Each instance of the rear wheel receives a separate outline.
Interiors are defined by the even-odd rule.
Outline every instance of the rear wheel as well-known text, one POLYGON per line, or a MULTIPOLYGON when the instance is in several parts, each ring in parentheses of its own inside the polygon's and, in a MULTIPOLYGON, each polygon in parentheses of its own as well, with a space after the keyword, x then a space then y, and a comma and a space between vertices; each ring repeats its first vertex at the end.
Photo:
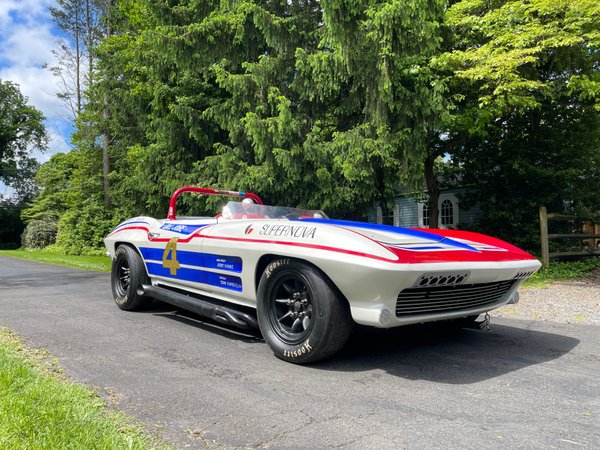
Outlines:
POLYGON ((279 259, 271 262, 266 268, 259 282, 257 312, 260 329, 266 341, 277 357, 290 362, 299 363, 310 363, 326 358, 341 349, 348 339, 353 324, 347 302, 330 283, 331 283, 319 270, 303 262, 290 259, 279 259))
POLYGON ((137 251, 127 245, 122 245, 117 248, 112 264, 111 277, 111 284, 113 296, 116 303, 119 308, 125 310, 134 310, 140 308, 143 304, 147 302, 148 298, 138 294, 137 289, 143 284, 148 284, 149 280, 145 268, 144 263, 137 251))

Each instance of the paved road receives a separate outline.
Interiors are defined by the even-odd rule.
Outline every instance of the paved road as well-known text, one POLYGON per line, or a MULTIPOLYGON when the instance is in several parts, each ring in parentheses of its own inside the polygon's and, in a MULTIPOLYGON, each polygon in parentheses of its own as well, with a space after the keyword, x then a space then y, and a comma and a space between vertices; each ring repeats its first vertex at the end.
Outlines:
POLYGON ((243 336, 203 322, 197 318, 163 305, 141 313, 123 313, 112 303, 108 275, 0 257, 0 323, 11 327, 32 345, 47 348, 74 379, 97 387, 127 413, 140 419, 178 447, 215 447, 304 448, 327 447, 360 448, 597 448, 600 444, 600 327, 501 319, 492 324, 492 333, 469 330, 444 331, 432 326, 383 331, 358 329, 338 358, 313 366, 297 366, 276 360, 259 336, 243 336))

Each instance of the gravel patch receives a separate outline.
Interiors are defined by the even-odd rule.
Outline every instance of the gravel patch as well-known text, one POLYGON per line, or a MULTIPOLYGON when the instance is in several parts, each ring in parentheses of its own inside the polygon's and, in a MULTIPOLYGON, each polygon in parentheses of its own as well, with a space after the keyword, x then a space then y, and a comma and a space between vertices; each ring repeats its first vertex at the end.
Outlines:
POLYGON ((554 283, 544 288, 528 287, 519 288, 520 298, 519 303, 502 307, 490 313, 492 317, 500 317, 518 319, 575 324, 585 324, 600 325, 600 270, 587 279, 583 280, 554 283))

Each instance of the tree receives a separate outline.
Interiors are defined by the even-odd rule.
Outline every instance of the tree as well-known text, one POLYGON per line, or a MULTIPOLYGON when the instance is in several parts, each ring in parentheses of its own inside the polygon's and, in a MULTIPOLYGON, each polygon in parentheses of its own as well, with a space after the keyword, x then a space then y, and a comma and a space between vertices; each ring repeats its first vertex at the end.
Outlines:
POLYGON ((440 88, 426 63, 438 46, 438 25, 444 2, 418 0, 408 9, 403 1, 391 1, 384 4, 367 0, 352 8, 343 2, 290 1, 286 2, 255 1, 229 2, 180 2, 176 8, 164 2, 120 2, 131 29, 105 42, 115 47, 128 39, 126 46, 112 52, 102 64, 110 70, 122 70, 118 81, 135 79, 132 90, 149 94, 152 108, 147 121, 143 121, 148 142, 136 151, 141 158, 138 167, 152 181, 150 201, 163 197, 185 178, 205 184, 256 190, 267 195, 270 202, 323 207, 343 215, 358 215, 375 199, 392 199, 399 183, 416 185, 420 177, 427 130, 439 122, 440 88), (132 59, 122 61, 125 53, 132 59))
MULTIPOLYGON (((51 7, 50 11, 55 23, 63 32, 67 40, 59 40, 59 50, 54 52, 58 58, 59 64, 51 68, 54 74, 61 79, 63 90, 57 94, 59 98, 63 99, 73 114, 74 120, 78 120, 81 115, 86 91, 91 88, 96 76, 95 58, 96 48, 102 38, 111 36, 111 22, 110 15, 112 8, 112 0, 57 0, 57 7, 51 7)), ((106 209, 111 208, 109 175, 111 168, 109 149, 112 140, 109 130, 105 127, 101 130, 102 138, 103 173, 104 204, 106 209)), ((110 109, 108 96, 106 92, 103 98, 102 119, 106 122, 110 115, 110 109)))
POLYGON ((75 119, 81 113, 85 97, 85 91, 92 85, 94 78, 95 64, 94 49, 103 36, 103 29, 101 22, 106 13, 106 5, 101 0, 57 0, 56 5, 49 8, 54 24, 62 31, 64 37, 58 40, 58 49, 53 51, 59 63, 49 69, 59 78, 62 90, 56 95, 63 100, 75 119))
POLYGON ((27 208, 23 211, 22 216, 28 223, 43 222, 58 224, 57 243, 70 254, 97 252, 102 243, 102 238, 108 234, 114 224, 125 217, 115 216, 113 211, 108 211, 103 208, 102 165, 101 153, 95 149, 77 148, 68 153, 53 155, 50 160, 40 167, 36 176, 36 181, 39 187, 39 193, 27 208))
POLYGON ((20 245, 21 235, 24 229, 25 228, 20 216, 22 204, 14 199, 5 199, 0 197, 0 249, 9 249, 18 248, 20 245))
POLYGON ((13 247, 18 248, 24 225, 19 215, 25 203, 31 199, 36 190, 33 178, 38 165, 36 160, 30 155, 34 149, 45 150, 47 143, 47 136, 43 122, 44 118, 41 112, 31 106, 27 105, 27 98, 22 95, 17 85, 13 83, 0 81, 0 182, 12 188, 12 195, 8 198, 3 198, 0 194, 0 248, 13 247))
POLYGON ((479 202, 482 207, 482 215, 479 225, 482 231, 507 239, 524 248, 537 249, 539 245, 538 207, 544 205, 552 212, 576 213, 585 217, 600 216, 600 118, 592 104, 582 104, 575 97, 558 102, 545 103, 539 109, 507 115, 497 127, 490 128, 486 136, 480 139, 472 139, 453 156, 454 164, 462 169, 463 182, 477 187, 463 200, 467 203, 479 202))
POLYGON ((30 182, 37 165, 36 161, 31 155, 33 150, 45 151, 47 144, 47 137, 44 123, 44 116, 39 110, 27 104, 27 98, 22 95, 17 85, 11 82, 4 82, 0 79, 0 181, 13 188, 17 197, 23 198, 32 193, 33 187, 30 182))
POLYGON ((482 2, 478 0, 462 0, 453 4, 445 15, 443 53, 432 60, 431 67, 437 70, 446 87, 446 98, 449 110, 443 127, 431 130, 431 145, 425 164, 425 176, 430 197, 430 222, 437 224, 439 187, 434 172, 434 162, 441 155, 456 155, 470 139, 481 142, 489 134, 498 134, 495 130, 516 115, 525 115, 558 105, 586 103, 599 110, 600 102, 600 76, 598 71, 600 40, 600 12, 594 0, 555 1, 551 0, 505 0, 494 2, 482 2))
POLYGON ((24 210, 22 216, 28 222, 32 220, 46 220, 51 219, 56 221, 72 206, 76 206, 80 198, 76 191, 77 182, 82 180, 74 176, 80 161, 77 155, 77 149, 68 153, 59 153, 54 155, 38 169, 35 178, 35 182, 38 188, 38 192, 28 208, 24 210))
MULTIPOLYGON (((438 185, 435 169, 442 155, 456 165, 453 170, 474 170, 485 165, 468 163, 484 156, 493 161, 507 149, 508 133, 516 133, 529 143, 541 136, 526 133, 527 121, 537 111, 544 120, 580 110, 581 123, 588 123, 590 108, 598 107, 598 14, 591 0, 565 2, 504 0, 495 2, 464 0, 447 6, 444 0, 359 0, 279 0, 201 1, 103 0, 104 11, 112 5, 101 43, 94 46, 93 83, 88 90, 73 139, 78 149, 71 162, 78 181, 63 188, 86 207, 86 220, 107 223, 122 216, 164 214, 169 193, 184 183, 257 191, 270 203, 323 208, 338 216, 360 217, 374 201, 389 202, 400 190, 421 189, 424 172, 431 199, 432 224, 436 224, 438 185)), ((74 241, 62 233, 77 222, 76 201, 69 200, 60 216, 59 241, 74 241)), ((572 120, 554 120, 555 126, 573 127, 580 120, 572 116, 572 120)), ((572 171, 564 170, 559 178, 571 177, 567 184, 578 185, 572 171)), ((493 171, 481 169, 481 177, 493 177, 493 171)), ((580 176, 593 180, 589 172, 580 176)))
POLYGON ((82 76, 82 63, 85 44, 84 9, 82 0, 57 0, 57 7, 50 7, 50 13, 56 25, 67 37, 67 41, 59 39, 59 50, 53 51, 60 64, 51 68, 53 74, 61 79, 63 91, 57 94, 66 104, 75 118, 81 112, 83 87, 82 76))

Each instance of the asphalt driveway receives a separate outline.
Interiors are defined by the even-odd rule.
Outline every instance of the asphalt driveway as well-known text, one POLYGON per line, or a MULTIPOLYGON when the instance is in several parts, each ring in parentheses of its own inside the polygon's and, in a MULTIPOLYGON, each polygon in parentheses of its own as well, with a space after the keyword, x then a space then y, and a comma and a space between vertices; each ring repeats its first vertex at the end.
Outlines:
POLYGON ((122 312, 113 304, 108 275, 0 257, 0 325, 7 326, 28 340, 28 345, 43 347, 60 358, 60 363, 73 379, 98 388, 112 404, 146 423, 151 432, 156 432, 177 447, 342 448, 598 448, 600 441, 600 326, 497 318, 492 324, 491 333, 471 330, 450 330, 428 325, 387 331, 359 329, 338 357, 313 366, 297 366, 277 360, 259 335, 243 335, 203 321, 197 317, 161 304, 141 313, 122 312))

